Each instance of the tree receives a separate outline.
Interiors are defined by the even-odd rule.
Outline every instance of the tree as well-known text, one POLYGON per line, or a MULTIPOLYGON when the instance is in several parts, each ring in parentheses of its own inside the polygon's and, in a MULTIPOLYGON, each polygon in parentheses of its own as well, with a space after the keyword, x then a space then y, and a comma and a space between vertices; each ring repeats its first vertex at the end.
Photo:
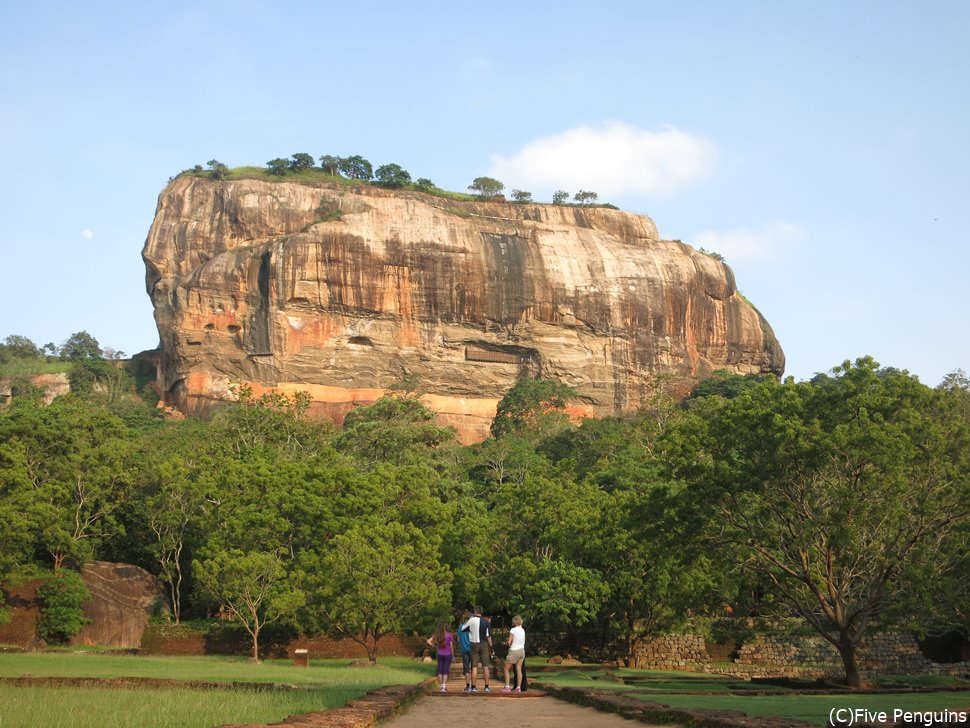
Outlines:
POLYGON ((321 168, 330 175, 337 175, 339 166, 341 161, 340 157, 332 155, 322 155, 319 159, 321 168))
POLYGON ((346 177, 363 181, 369 181, 373 176, 373 169, 371 163, 359 155, 339 159, 338 170, 346 177))
POLYGON ((289 167, 291 171, 298 172, 313 168, 315 163, 313 156, 307 153, 297 153, 292 155, 289 167))
POLYGON ((531 192, 524 191, 516 189, 513 189, 511 193, 511 197, 514 202, 519 203, 529 203, 533 202, 532 196, 531 192))
POLYGON ((425 454, 454 443, 456 434, 453 429, 439 426, 433 413, 416 397, 405 395, 385 395, 371 405, 355 408, 345 416, 343 431, 334 439, 334 445, 341 451, 352 454, 370 463, 388 462, 403 463, 419 459, 425 454))
POLYGON ((259 636, 265 625, 294 617, 305 601, 304 593, 293 586, 287 575, 281 549, 269 552, 246 552, 240 549, 219 549, 207 548, 202 559, 194 562, 193 567, 203 588, 225 606, 229 614, 242 625, 252 640, 252 662, 259 662, 259 636))
POLYGON ((430 179, 426 178, 418 178, 415 182, 415 186, 419 191, 426 192, 431 192, 434 188, 434 184, 430 179))
POLYGON ((690 400, 711 396, 718 396, 728 399, 733 399, 748 390, 758 386, 767 379, 772 378, 771 375, 737 374, 724 369, 720 369, 715 371, 708 377, 697 383, 691 391, 689 396, 690 400))
POLYGON ((399 165, 391 163, 378 167, 375 173, 375 177, 380 185, 389 188, 402 188, 411 182, 411 175, 399 165))
POLYGON ((42 355, 42 351, 28 337, 20 335, 8 335, 4 340, 2 347, 6 353, 15 358, 36 358, 42 355))
POLYGON ((970 378, 963 369, 958 368, 946 375, 936 389, 942 392, 949 394, 956 403, 957 410, 960 412, 964 420, 970 425, 970 378))
POLYGON ((98 359, 102 357, 102 351, 98 342, 92 335, 85 331, 81 331, 73 334, 61 345, 60 352, 61 357, 72 360, 83 359, 98 359))
MULTIPOLYGON (((89 400, 97 393, 107 404, 116 404, 126 392, 133 392, 133 380, 118 359, 76 359, 69 369, 68 376, 72 392, 89 400)), ((104 350, 107 355, 119 354, 111 350, 104 350)))
POLYGON ((32 402, 15 403, 10 412, 0 419, 0 441, 8 444, 9 464, 15 469, 6 475, 29 487, 29 497, 23 503, 39 548, 50 552, 56 572, 68 561, 77 564, 95 558, 102 541, 121 532, 115 513, 127 499, 131 474, 129 467, 131 448, 123 422, 103 409, 85 402, 73 394, 56 398, 49 406, 32 402))
POLYGON ((331 428, 326 422, 311 421, 306 415, 310 405, 310 395, 302 391, 289 395, 272 390, 254 398, 251 386, 232 386, 231 391, 237 398, 236 402, 220 411, 213 420, 212 438, 221 442, 230 450, 238 455, 260 448, 271 447, 288 454, 299 454, 313 451, 327 439, 331 428))
POLYGON ((277 176, 284 176, 288 171, 290 167, 290 161, 284 158, 275 158, 266 163, 269 174, 277 176))
POLYGON ((598 195, 596 192, 581 190, 575 194, 574 198, 576 202, 582 205, 590 205, 598 199, 598 195))
POLYGON ((144 507, 148 527, 156 540, 148 547, 159 566, 159 576, 168 586, 173 618, 176 624, 180 623, 182 614, 182 587, 187 567, 186 556, 190 530, 197 526, 205 507, 204 490, 192 470, 192 465, 183 458, 174 455, 155 466, 156 477, 149 492, 145 494, 144 507))
MULTIPOLYGON (((685 450, 680 475, 693 484, 692 508, 714 507, 711 523, 719 526, 719 542, 744 554, 743 566, 756 578, 770 585, 779 606, 793 612, 838 649, 849 686, 861 685, 857 651, 870 626, 880 620, 904 619, 907 613, 924 624, 930 620, 927 603, 918 592, 929 585, 920 575, 939 571, 941 561, 953 556, 953 540, 970 519, 970 436, 954 405, 904 371, 880 368, 871 358, 864 358, 803 383, 767 381, 728 400, 706 398, 706 409, 684 427, 667 431, 692 445, 685 450)), ((967 595, 967 578, 957 588, 967 595)))
POLYGON ((513 431, 521 433, 531 431, 541 436, 547 435, 550 431, 560 428, 567 420, 564 410, 569 399, 576 395, 575 389, 554 380, 535 379, 526 377, 518 380, 514 386, 505 394, 499 403, 491 428, 492 435, 496 438, 513 431))
POLYGON ((224 164, 212 158, 207 164, 211 170, 211 174, 212 178, 218 181, 226 180, 229 174, 229 168, 224 164))
POLYGON ((553 205, 560 205, 565 204, 569 197, 569 193, 564 190, 558 190, 553 193, 552 199, 553 205))
POLYGON ((40 612, 36 627, 38 636, 49 642, 66 643, 72 635, 79 633, 90 620, 84 616, 82 605, 91 595, 89 590, 78 573, 72 571, 64 570, 48 579, 38 588, 37 597, 40 608, 40 612))
POLYGON ((478 177, 473 180, 472 184, 468 186, 468 189, 475 193, 482 199, 488 199, 500 195, 504 188, 504 184, 496 179, 488 177, 478 177))
POLYGON ((442 563, 437 543, 416 527, 395 522, 356 527, 334 537, 323 555, 319 569, 315 570, 322 580, 316 592, 314 606, 321 610, 330 629, 364 646, 371 662, 376 662, 379 641, 384 635, 414 629, 425 631, 448 612, 450 593, 450 571, 442 563))

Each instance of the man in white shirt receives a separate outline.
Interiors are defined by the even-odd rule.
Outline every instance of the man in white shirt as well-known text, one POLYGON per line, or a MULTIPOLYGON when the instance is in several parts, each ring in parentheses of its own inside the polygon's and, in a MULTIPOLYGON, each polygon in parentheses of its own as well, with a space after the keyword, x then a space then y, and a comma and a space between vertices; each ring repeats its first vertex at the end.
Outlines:
POLYGON ((483 667, 484 683, 484 692, 490 692, 489 679, 489 666, 493 652, 489 620, 482 616, 483 608, 475 605, 474 614, 467 623, 471 642, 471 656, 472 660, 471 675, 471 687, 470 692, 477 692, 477 667, 480 661, 483 667))

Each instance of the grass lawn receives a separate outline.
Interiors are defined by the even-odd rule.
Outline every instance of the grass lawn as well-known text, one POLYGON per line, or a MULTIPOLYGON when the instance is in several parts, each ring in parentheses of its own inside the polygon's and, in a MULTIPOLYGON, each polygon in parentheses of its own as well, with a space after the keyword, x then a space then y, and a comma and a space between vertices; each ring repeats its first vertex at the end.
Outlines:
POLYGON ((269 660, 255 666, 242 657, 148 657, 99 653, 64 653, 0 654, 0 676, 67 677, 131 677, 247 683, 270 683, 298 686, 300 690, 37 687, 0 686, 0 728, 55 726, 138 726, 146 728, 219 725, 225 723, 263 723, 280 721, 288 715, 336 707, 375 688, 392 684, 416 684, 432 674, 433 668, 402 658, 383 658, 375 668, 348 667, 349 660, 312 661, 309 668, 295 668, 289 660, 269 660))
POLYGON ((877 694, 854 694, 812 695, 783 688, 757 684, 731 677, 696 673, 638 670, 615 670, 591 672, 565 670, 559 673, 537 673, 534 680, 562 687, 613 689, 624 692, 628 696, 677 708, 701 708, 735 710, 754 716, 775 716, 826 725, 832 708, 866 708, 873 712, 884 711, 891 715, 893 710, 918 711, 949 709, 965 709, 970 707, 970 683, 952 678, 938 677, 892 677, 885 680, 886 686, 899 685, 926 687, 965 687, 961 691, 921 692, 889 692, 877 694))

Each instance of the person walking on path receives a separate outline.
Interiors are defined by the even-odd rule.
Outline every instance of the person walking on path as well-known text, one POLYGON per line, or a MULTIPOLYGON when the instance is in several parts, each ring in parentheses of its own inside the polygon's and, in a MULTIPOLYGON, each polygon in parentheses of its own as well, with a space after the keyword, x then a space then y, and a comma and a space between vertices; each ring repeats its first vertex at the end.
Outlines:
POLYGON ((458 639, 462 664, 463 675, 465 682, 464 692, 470 692, 472 685, 470 681, 471 675, 471 643, 468 623, 472 615, 466 610, 462 615, 461 622, 458 631, 458 639))
POLYGON ((428 644, 437 648, 437 670, 441 692, 447 692, 447 681, 453 657, 453 636, 444 621, 438 623, 434 633, 427 641, 428 644))
POLYGON ((525 657, 525 643, 526 637, 521 616, 517 615, 512 618, 513 627, 510 631, 508 638, 509 651, 504 664, 504 675, 505 685, 502 692, 511 692, 520 693, 522 685, 522 667, 525 657), (514 666, 516 677, 516 685, 513 691, 510 683, 510 666, 514 666))
POLYGON ((472 661, 471 672, 471 692, 477 692, 477 667, 480 661, 483 667, 484 685, 484 692, 490 692, 489 679, 489 664, 494 655, 489 620, 483 616, 483 608, 478 604, 474 609, 474 615, 469 621, 469 633, 472 647, 471 654, 472 661))

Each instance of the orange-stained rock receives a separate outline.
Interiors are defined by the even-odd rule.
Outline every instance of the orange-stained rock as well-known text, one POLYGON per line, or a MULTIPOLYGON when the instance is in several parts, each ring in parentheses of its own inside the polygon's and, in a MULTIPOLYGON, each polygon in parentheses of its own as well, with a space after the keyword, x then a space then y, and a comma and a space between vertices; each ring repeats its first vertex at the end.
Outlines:
POLYGON ((257 394, 265 388, 311 393, 313 410, 339 421, 354 405, 370 402, 401 381, 416 382, 443 423, 457 426, 466 443, 485 438, 498 401, 520 375, 554 377, 578 389, 575 416, 619 414, 633 410, 649 395, 659 373, 671 376, 673 389, 682 392, 718 368, 742 373, 783 372, 785 358, 767 322, 737 291, 730 268, 680 242, 660 240, 650 218, 605 208, 459 201, 412 192, 336 184, 238 180, 223 182, 188 175, 177 178, 163 191, 143 253, 160 337, 159 382, 165 404, 194 413, 229 397, 232 382, 251 383, 257 394))

